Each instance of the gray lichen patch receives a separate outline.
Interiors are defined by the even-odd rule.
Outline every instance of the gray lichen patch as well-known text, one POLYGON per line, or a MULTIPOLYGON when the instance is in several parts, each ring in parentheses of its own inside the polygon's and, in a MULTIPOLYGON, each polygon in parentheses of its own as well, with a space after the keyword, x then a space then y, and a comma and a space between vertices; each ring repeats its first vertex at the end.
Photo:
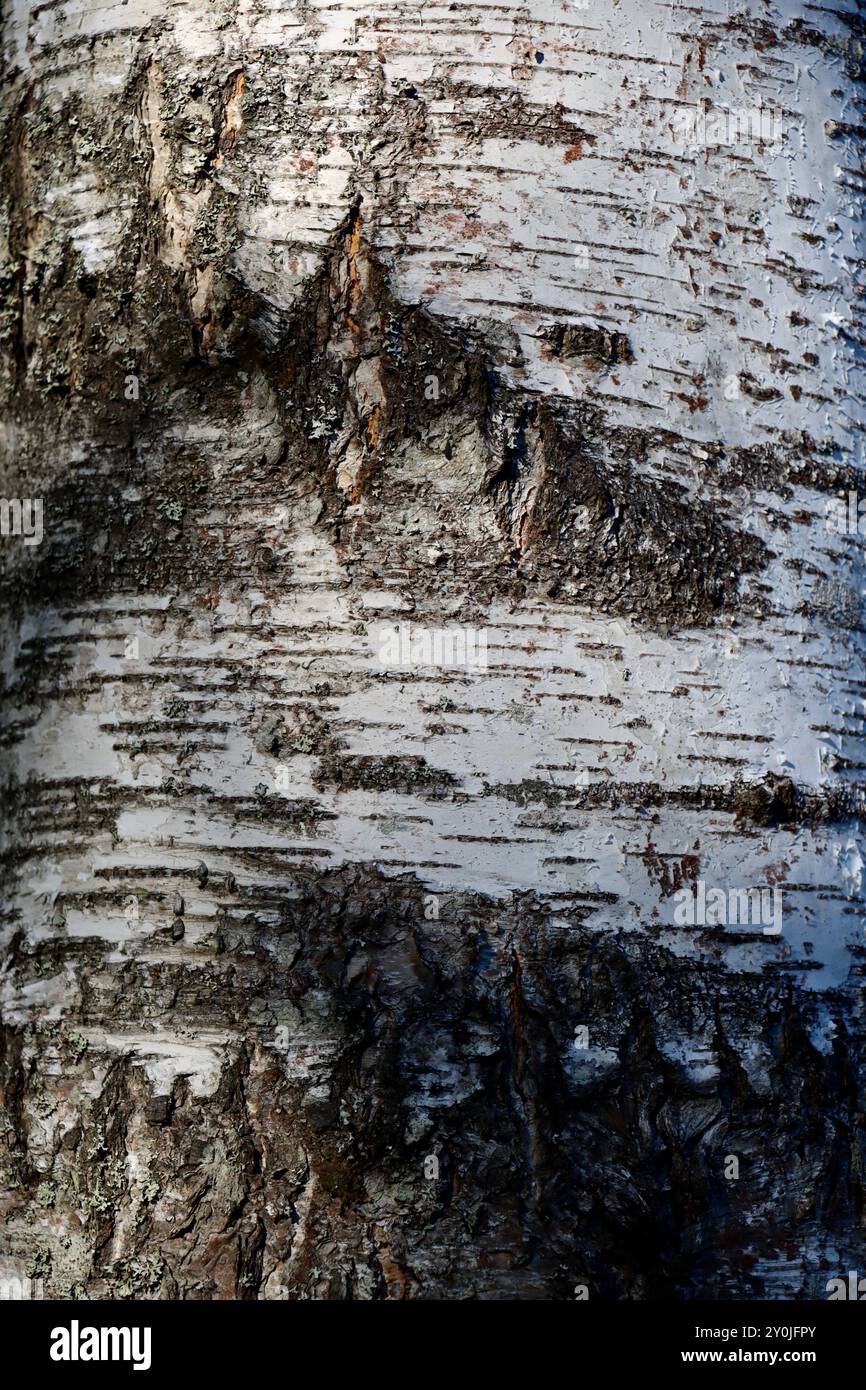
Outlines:
POLYGON ((430 766, 421 756, 397 755, 389 757, 356 755, 321 759, 316 776, 316 784, 322 786, 332 783, 346 790, 386 790, 404 794, 443 795, 457 783, 451 772, 430 766))

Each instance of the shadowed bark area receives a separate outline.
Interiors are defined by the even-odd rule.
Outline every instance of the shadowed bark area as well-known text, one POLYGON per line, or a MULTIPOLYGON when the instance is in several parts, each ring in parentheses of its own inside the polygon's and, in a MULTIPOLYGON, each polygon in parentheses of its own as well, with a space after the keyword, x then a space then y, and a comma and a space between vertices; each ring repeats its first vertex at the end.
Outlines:
MULTIPOLYGON (((768 1284, 756 1271, 756 1250, 777 1244, 780 1273, 812 1295, 839 1251, 856 1265, 864 1176, 863 1136, 852 1128, 863 1040, 849 1032, 840 1003, 831 1005, 838 1036, 826 1054, 809 1039, 817 1012, 783 979, 728 980, 718 966, 684 964, 650 940, 619 944, 555 926, 528 894, 498 910, 474 896, 442 899, 436 922, 414 882, 351 869, 332 875, 297 874, 291 893, 259 880, 243 914, 221 916, 209 959, 184 972, 129 962, 110 982, 93 977, 74 1016, 36 1029, 28 1045, 8 1029, 3 1067, 12 1183, 57 1216, 73 1198, 93 1260, 85 1278, 67 1290, 99 1298, 129 1291, 173 1297, 570 1297, 577 1282, 605 1298, 759 1297, 768 1284), (169 1085, 149 1084, 132 1057, 117 1061, 96 1080, 85 1039, 142 1026, 142 1003, 153 1021, 180 1016, 190 1036, 210 1037, 231 1021, 244 1033, 206 1099, 182 1076, 169 1085), (94 1094, 62 1137, 47 1182, 33 1166, 24 1107, 35 1092, 47 1112, 81 1089, 94 1094), (575 1020, 592 1020, 592 1047, 577 1052, 575 1020), (738 1183, 719 1182, 731 1153, 741 1156, 738 1183), (793 1233, 809 1234, 808 1260, 793 1233)), ((16 943, 10 961, 23 986, 45 964, 16 943)), ((58 1244, 55 1277, 73 1260, 58 1244)))
POLYGON ((816 1297, 860 1260, 864 1219, 863 566, 855 503, 863 488, 863 22, 856 8, 774 0, 763 16, 669 3, 382 9, 151 4, 72 7, 20 5, 5 18, 0 283, 3 497, 42 500, 44 536, 2 535, 3 890, 0 942, 0 1266, 43 1279, 46 1297, 210 1299, 704 1299, 816 1297), (682 902, 756 891, 780 903, 780 928, 761 915, 682 915, 682 902), (437 659, 430 633, 483 635, 483 660, 437 659), (855 497, 854 530, 826 524, 839 497, 855 497), (773 134, 742 138, 754 110, 774 113, 773 134), (721 110, 741 134, 724 142, 705 134, 721 110))

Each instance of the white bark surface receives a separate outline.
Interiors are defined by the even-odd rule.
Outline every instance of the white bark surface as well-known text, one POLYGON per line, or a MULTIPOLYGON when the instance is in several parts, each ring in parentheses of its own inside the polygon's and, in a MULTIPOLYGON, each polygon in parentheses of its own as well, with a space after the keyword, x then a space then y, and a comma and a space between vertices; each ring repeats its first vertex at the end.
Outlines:
POLYGON ((198 1297, 567 1296, 578 1279, 596 1296, 822 1296, 821 1263, 853 1242, 862 1211, 860 1139, 841 1159, 833 1135, 855 1125, 837 1051, 860 1014, 863 949, 863 538, 827 529, 827 502, 863 487, 863 23, 855 4, 498 4, 15 4, 4 27, 9 147, 2 264, 6 336, 5 495, 44 497, 46 541, 32 550, 4 537, 10 611, 4 661, 8 739, 3 1005, 10 1102, 6 1244, 16 1257, 37 1242, 53 1291, 198 1297), (387 669, 378 656, 383 627, 486 629, 487 670, 387 669), (784 928, 677 926, 674 892, 699 880, 718 889, 780 887, 784 928), (683 1164, 702 1193, 702 1232, 671 1212, 645 1237, 656 1184, 677 1194, 683 1164), (173 1115, 194 1111, 202 1154, 172 1179, 158 1097, 173 1115), (807 1086, 829 1087, 823 1135, 791 1178, 807 1086), (707 142, 713 118, 770 111, 777 139, 707 142), (331 973, 328 915, 338 898, 386 939, 362 929, 331 973), (364 1084, 383 1016, 418 1042, 364 1084), (739 1219, 758 1232, 746 1273, 717 1234, 739 1219), (474 1186, 493 1215, 489 1239, 451 1205, 474 1186), (431 1215, 425 1154, 440 1154, 451 1194, 431 1215), (483 1175, 490 1144, 505 1146, 515 1189, 483 1175), (718 1173, 727 1152, 754 1166, 730 1198, 718 1173), (364 1093, 396 1111, 379 1150, 364 1093), (625 971, 613 997, 591 979, 602 957, 625 971), (344 1011, 361 988, 370 992, 368 1035, 344 1011), (743 1077, 755 1111, 733 1117, 730 1076, 743 1077), (644 1071, 677 1121, 637 1101, 644 1071), (592 1214, 605 1198, 628 1211, 613 1234, 592 1214), (761 1106, 782 1114, 776 1140, 761 1140, 761 1106), (654 1042, 629 1063, 647 1009, 654 1042), (595 1105, 596 1157, 577 1132, 595 1105), (454 989, 455 1016, 427 1036, 454 989), (514 1111, 496 1102, 500 1061, 514 1111), (547 1209, 564 1184, 583 1195, 547 1209))

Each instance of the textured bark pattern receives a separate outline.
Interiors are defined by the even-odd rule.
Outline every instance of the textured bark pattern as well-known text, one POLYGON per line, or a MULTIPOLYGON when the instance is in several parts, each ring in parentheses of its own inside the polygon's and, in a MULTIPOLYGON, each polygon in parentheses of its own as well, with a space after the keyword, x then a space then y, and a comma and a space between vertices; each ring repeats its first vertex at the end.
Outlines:
POLYGON ((863 1264, 863 651, 861 538, 827 530, 827 501, 863 489, 863 19, 856 1, 692 4, 350 5, 11 0, 3 21, 5 127, 0 234, 4 497, 44 499, 42 544, 3 536, 4 712, 0 1253, 43 1278, 47 1296, 210 1298, 567 1298, 822 1297, 828 1279, 863 1264), (784 927, 678 925, 676 893, 695 884, 782 889, 784 927), (487 630, 487 669, 382 665, 384 628, 487 630), (779 123, 773 137, 719 144, 704 133, 713 113, 763 108, 779 123))

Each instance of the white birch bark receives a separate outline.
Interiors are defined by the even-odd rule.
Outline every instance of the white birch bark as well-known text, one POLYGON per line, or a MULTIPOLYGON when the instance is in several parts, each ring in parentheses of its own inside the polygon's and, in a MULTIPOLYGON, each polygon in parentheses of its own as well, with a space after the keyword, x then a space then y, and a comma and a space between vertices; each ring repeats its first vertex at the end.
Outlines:
POLYGON ((44 539, 3 536, 7 596, 5 858, 10 882, 3 919, 4 1212, 0 1256, 27 1263, 54 1297, 572 1297, 815 1297, 856 1258, 863 1210, 860 1013, 863 947, 863 537, 827 527, 828 504, 863 494, 863 22, 856 3, 678 4, 637 0, 496 4, 29 3, 13 0, 4 28, 6 132, 2 252, 5 497, 43 500, 44 539), (459 628, 487 634, 487 669, 383 663, 383 640, 399 624, 408 634, 459 628), (779 889, 782 922, 680 924, 674 912, 699 882, 708 890, 779 889))

